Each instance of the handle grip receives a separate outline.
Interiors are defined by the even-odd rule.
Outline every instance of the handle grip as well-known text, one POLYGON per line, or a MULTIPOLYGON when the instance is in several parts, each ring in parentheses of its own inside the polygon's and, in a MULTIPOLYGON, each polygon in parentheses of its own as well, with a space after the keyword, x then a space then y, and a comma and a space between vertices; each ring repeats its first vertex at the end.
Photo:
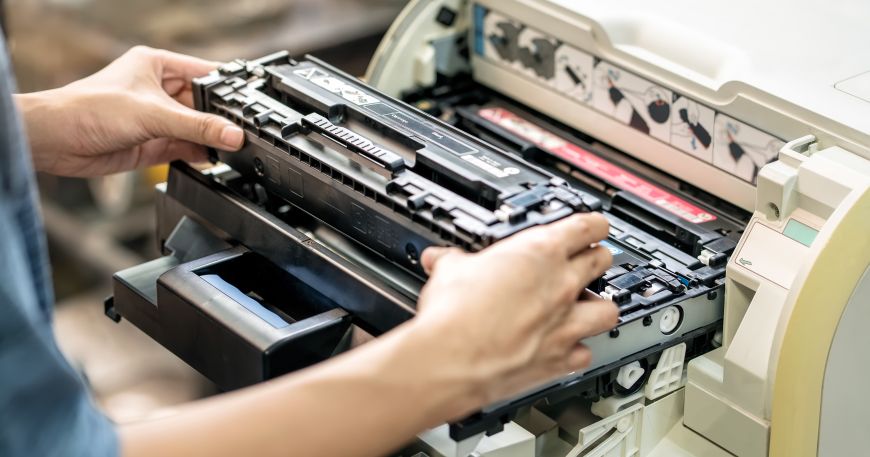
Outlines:
POLYGON ((392 177, 396 173, 405 169, 405 161, 400 155, 376 145, 370 140, 346 128, 336 125, 317 113, 311 113, 302 118, 300 122, 304 131, 308 131, 336 143, 357 156, 361 156, 371 163, 384 170, 392 177))

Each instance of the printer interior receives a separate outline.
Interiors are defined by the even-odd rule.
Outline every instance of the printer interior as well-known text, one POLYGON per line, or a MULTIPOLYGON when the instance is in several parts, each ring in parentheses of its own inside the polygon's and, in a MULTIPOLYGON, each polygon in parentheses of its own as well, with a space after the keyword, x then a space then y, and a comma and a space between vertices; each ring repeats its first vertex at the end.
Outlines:
MULTIPOLYGON (((616 374, 625 364, 638 363, 649 373, 665 348, 686 342, 687 358, 711 350, 720 337, 725 266, 749 214, 660 172, 461 75, 396 100, 309 56, 298 61, 281 52, 255 61, 235 61, 196 83, 198 108, 227 117, 247 129, 248 143, 239 153, 212 152, 224 164, 202 173, 174 163, 162 200, 158 230, 171 263, 158 258, 153 268, 136 268, 118 273, 111 314, 129 319, 225 389, 239 388, 313 363, 348 348, 353 330, 377 336, 413 316, 414 302, 425 277, 418 263, 419 253, 429 245, 456 245, 474 251, 524 228, 557 219, 576 211, 602 210, 612 224, 606 245, 614 256, 613 266, 588 290, 621 306, 619 326, 588 341, 596 360, 587 372, 567 374, 560 380, 451 424, 451 437, 459 440, 483 431, 494 433, 526 405, 568 395, 588 399, 635 393, 646 381, 644 376, 627 386, 616 382, 616 374), (238 284, 241 275, 219 273, 251 256, 266 259, 326 298, 332 307, 313 306, 321 312, 292 317, 238 284), (207 349, 187 331, 211 312, 207 330, 217 335, 207 349), (203 309, 217 281, 230 291, 223 310, 203 309), (293 329, 328 312, 341 312, 328 318, 319 338, 293 329), (242 313, 238 301, 247 309, 266 308, 241 326, 232 315, 242 313), (176 248, 192 238, 210 247, 197 252, 176 248), (144 283, 157 289, 150 297, 135 286, 144 283), (190 276, 206 267, 211 274, 190 276)), ((305 293, 286 300, 307 300, 305 293)))

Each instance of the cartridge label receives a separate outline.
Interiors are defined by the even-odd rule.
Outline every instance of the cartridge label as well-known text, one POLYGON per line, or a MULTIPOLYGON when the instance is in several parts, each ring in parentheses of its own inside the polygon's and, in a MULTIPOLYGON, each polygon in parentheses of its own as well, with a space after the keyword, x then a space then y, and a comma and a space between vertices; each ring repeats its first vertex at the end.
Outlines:
POLYGON ((344 99, 356 105, 363 106, 381 102, 378 99, 364 92, 358 88, 322 70, 315 68, 304 68, 306 69, 296 70, 295 74, 300 77, 308 80, 314 84, 328 91, 340 96, 344 99))
POLYGON ((530 180, 532 170, 522 170, 522 165, 504 155, 489 153, 463 141, 461 137, 449 133, 421 116, 372 95, 349 81, 316 67, 307 67, 293 71, 295 75, 324 90, 358 106, 366 112, 372 114, 389 126, 409 135, 409 139, 440 148, 456 156, 465 163, 483 172, 480 176, 487 178, 496 178, 506 185, 522 185, 530 180))
POLYGON ((627 191, 657 206, 690 222, 699 224, 716 220, 716 216, 606 160, 585 149, 558 136, 504 108, 483 108, 477 112, 480 116, 506 130, 617 188, 627 191))
POLYGON ((505 166, 496 159, 485 154, 476 154, 474 155, 466 155, 462 156, 462 159, 482 170, 498 178, 506 178, 520 173, 520 170, 514 167, 505 166))

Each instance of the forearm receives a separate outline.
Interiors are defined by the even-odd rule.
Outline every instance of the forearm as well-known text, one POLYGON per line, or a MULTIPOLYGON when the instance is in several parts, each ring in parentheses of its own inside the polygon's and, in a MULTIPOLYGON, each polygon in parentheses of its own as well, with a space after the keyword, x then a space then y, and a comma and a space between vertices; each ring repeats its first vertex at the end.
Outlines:
POLYGON ((438 346, 434 338, 420 337, 419 330, 406 325, 372 343, 354 350, 351 357, 341 357, 295 374, 251 388, 189 405, 178 414, 168 418, 122 427, 122 439, 125 457, 153 455, 172 456, 203 456, 216 457, 245 455, 272 456, 373 456, 386 454, 425 429, 458 417, 481 405, 482 396, 475 392, 466 372, 439 369, 439 365, 448 366, 452 355, 432 352, 438 346), (413 330, 415 338, 405 337, 413 330))
POLYGON ((77 113, 71 113, 67 106, 62 89, 55 89, 46 91, 13 95, 15 101, 25 127, 32 152, 35 159, 43 155, 46 151, 59 148, 58 136, 70 127, 64 124, 77 113))
POLYGON ((87 122, 94 115, 86 98, 78 96, 75 92, 66 88, 60 88, 45 91, 13 95, 14 99, 23 121, 31 151, 32 159, 36 170, 50 172, 62 166, 73 157, 86 155, 93 146, 82 139, 86 138, 91 140, 102 137, 102 133, 82 126, 95 124, 87 122))

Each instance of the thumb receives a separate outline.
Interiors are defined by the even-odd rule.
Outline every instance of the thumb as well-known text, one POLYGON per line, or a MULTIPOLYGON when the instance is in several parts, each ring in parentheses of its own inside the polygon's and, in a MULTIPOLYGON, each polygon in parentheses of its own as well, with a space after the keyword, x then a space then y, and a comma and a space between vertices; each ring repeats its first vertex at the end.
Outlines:
POLYGON ((431 274, 439 260, 452 252, 454 253, 460 250, 453 248, 449 248, 445 247, 433 246, 424 250, 421 257, 421 264, 427 274, 431 274))
POLYGON ((169 137, 224 150, 234 151, 240 149, 244 142, 245 136, 244 131, 237 125, 226 119, 216 115, 200 112, 172 102, 177 105, 164 110, 158 110, 156 118, 154 122, 156 133, 159 137, 169 137))

